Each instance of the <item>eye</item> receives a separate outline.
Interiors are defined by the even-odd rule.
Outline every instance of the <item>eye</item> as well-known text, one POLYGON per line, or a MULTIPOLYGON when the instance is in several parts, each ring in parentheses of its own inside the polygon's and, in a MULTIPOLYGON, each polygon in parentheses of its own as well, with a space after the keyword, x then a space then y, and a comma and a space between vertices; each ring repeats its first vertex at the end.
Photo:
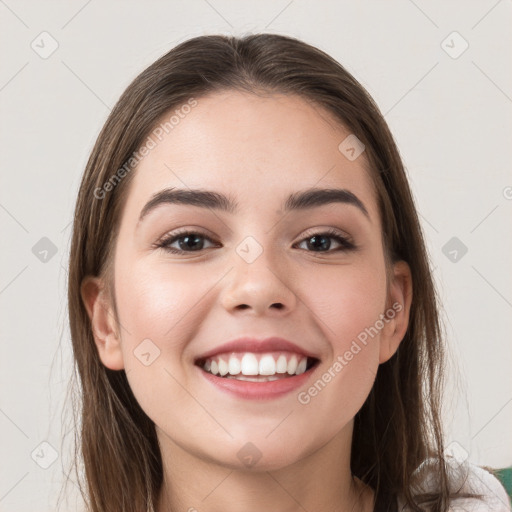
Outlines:
POLYGON ((188 230, 181 231, 173 233, 165 237, 154 245, 157 247, 164 249, 164 250, 174 254, 181 254, 200 251, 204 249, 204 240, 212 241, 207 236, 199 232, 188 230), (178 248, 174 248, 171 246, 177 242, 178 248))
MULTIPOLYGON (((155 247, 164 249, 166 251, 173 254, 181 254, 197 252, 201 251, 205 249, 205 241, 212 243, 212 247, 218 246, 207 236, 201 232, 189 230, 178 231, 165 237, 155 244, 155 247), (171 247, 175 244, 179 247, 171 247)), ((356 246, 344 236, 334 229, 330 229, 320 232, 313 232, 296 245, 300 246, 305 243, 308 248, 308 252, 327 252, 329 253, 343 251, 355 250, 356 246), (331 239, 340 246, 336 249, 331 250, 332 246, 331 239)))
POLYGON ((330 252, 347 251, 356 249, 356 246, 344 236, 334 229, 329 229, 325 231, 310 234, 299 243, 299 245, 306 243, 307 248, 312 248, 313 250, 307 252, 330 252), (339 246, 337 249, 331 250, 331 239, 335 240, 339 246))

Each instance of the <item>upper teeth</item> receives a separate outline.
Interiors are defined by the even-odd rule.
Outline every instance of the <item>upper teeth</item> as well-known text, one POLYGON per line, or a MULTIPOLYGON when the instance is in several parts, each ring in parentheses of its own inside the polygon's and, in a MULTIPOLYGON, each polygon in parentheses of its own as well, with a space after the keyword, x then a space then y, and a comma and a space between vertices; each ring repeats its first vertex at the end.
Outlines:
POLYGON ((215 375, 220 374, 221 376, 242 374, 248 376, 271 376, 277 374, 299 375, 305 372, 307 365, 307 357, 294 354, 290 356, 283 353, 279 354, 258 354, 252 353, 234 354, 219 356, 207 359, 202 366, 204 370, 209 372, 215 375))

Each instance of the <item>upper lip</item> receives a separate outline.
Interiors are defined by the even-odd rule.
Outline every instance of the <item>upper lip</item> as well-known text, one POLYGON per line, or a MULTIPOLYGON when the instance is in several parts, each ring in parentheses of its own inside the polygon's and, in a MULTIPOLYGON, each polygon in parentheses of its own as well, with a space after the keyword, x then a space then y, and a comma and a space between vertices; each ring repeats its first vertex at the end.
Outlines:
POLYGON ((265 353, 279 351, 288 351, 312 358, 317 359, 317 356, 307 350, 288 340, 277 337, 270 337, 262 340, 254 338, 242 337, 228 342, 222 345, 216 347, 204 353, 196 358, 196 361, 207 359, 221 353, 238 352, 265 353))

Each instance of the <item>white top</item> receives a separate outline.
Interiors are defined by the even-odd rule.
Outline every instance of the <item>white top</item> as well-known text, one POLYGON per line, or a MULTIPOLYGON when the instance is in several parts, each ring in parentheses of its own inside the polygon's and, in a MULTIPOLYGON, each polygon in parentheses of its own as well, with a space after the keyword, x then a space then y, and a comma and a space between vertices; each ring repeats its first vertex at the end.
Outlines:
MULTIPOLYGON (((511 512, 511 504, 505 488, 497 478, 485 469, 473 464, 467 460, 462 462, 452 457, 446 458, 451 490, 455 492, 460 488, 460 493, 469 492, 481 494, 483 498, 462 498, 452 500, 449 508, 450 512, 511 512)), ((421 483, 414 488, 413 495, 422 492, 433 492, 436 488, 436 477, 438 473, 435 469, 434 459, 427 459, 415 472, 421 473, 421 483)), ((410 512, 410 507, 406 507, 402 498, 398 496, 398 512, 410 512)))

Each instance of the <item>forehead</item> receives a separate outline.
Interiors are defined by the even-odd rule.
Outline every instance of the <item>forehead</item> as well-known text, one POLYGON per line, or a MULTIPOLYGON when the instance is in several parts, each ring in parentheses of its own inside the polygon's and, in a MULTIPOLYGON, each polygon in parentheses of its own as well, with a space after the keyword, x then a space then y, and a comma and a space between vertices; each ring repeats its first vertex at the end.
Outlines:
POLYGON ((250 204, 256 199, 270 201, 274 195, 288 195, 290 191, 314 187, 343 187, 366 199, 365 203, 375 203, 374 187, 368 171, 364 150, 358 158, 348 158, 345 151, 347 143, 353 146, 353 134, 322 107, 296 95, 272 94, 256 94, 234 91, 224 91, 197 98, 193 107, 180 110, 179 105, 163 116, 149 135, 154 146, 138 165, 128 201, 139 204, 163 187, 198 188, 226 191, 240 199, 241 204, 250 204))

